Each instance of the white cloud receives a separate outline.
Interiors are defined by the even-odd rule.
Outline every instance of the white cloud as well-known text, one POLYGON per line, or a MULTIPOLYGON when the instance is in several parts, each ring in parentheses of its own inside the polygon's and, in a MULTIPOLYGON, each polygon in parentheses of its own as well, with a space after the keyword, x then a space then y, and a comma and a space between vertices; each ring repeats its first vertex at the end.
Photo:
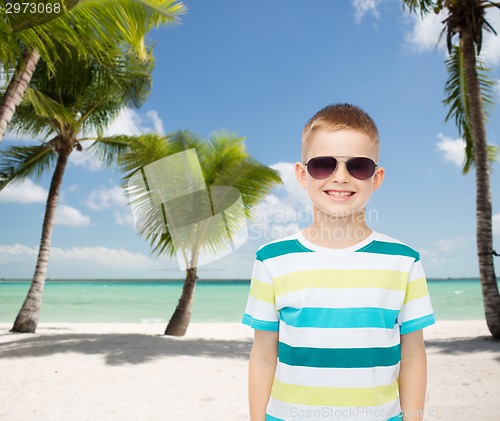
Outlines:
POLYGON ((151 121, 154 127, 153 133, 154 132, 158 134, 163 135, 165 134, 165 132, 162 121, 158 115, 157 111, 153 110, 146 112, 147 117, 151 120, 151 121))
MULTIPOLYGON (((414 51, 433 51, 437 48, 447 54, 446 39, 446 33, 441 37, 441 33, 444 27, 442 21, 446 18, 447 12, 445 8, 437 15, 432 12, 429 13, 422 18, 419 14, 405 12, 409 22, 410 28, 405 35, 406 44, 414 51)), ((484 30, 481 57, 490 68, 500 64, 500 37, 484 30)), ((497 29, 500 28, 500 12, 495 7, 487 10, 486 18, 493 27, 497 29)))
POLYGON ((492 223, 493 227, 492 229, 493 233, 500 236, 500 213, 496 213, 498 214, 494 214, 492 218, 492 223))
POLYGON ((113 210, 114 221, 117 225, 128 226, 135 228, 135 226, 131 210, 128 205, 128 198, 123 188, 116 186, 108 189, 102 188, 91 192, 85 202, 85 203, 91 210, 98 211, 115 208, 113 210))
POLYGON ((282 191, 285 193, 284 200, 294 207, 306 207, 310 204, 308 195, 306 191, 298 182, 295 175, 295 163, 281 162, 269 166, 278 171, 283 182, 283 184, 276 187, 277 192, 282 191))
POLYGON ((260 243, 274 240, 298 231, 299 227, 298 223, 299 217, 298 211, 289 205, 284 200, 273 194, 270 194, 261 202, 256 206, 253 213, 254 217, 249 223, 249 237, 252 239, 258 239, 260 243))
POLYGON ((372 13, 376 17, 380 16, 379 15, 377 7, 381 0, 352 0, 353 5, 355 9, 355 18, 357 22, 361 21, 365 14, 372 13))
POLYGON ((74 150, 71 154, 69 160, 70 163, 75 166, 79 166, 91 171, 96 171, 100 170, 105 167, 103 164, 93 157, 93 152, 90 152, 87 147, 83 147, 85 148, 81 151, 74 150))
POLYGON ((122 187, 116 186, 109 189, 103 188, 98 189, 91 192, 88 197, 85 201, 85 203, 91 210, 97 211, 117 207, 124 207, 128 205, 128 200, 122 187))
POLYGON ((440 41, 440 35, 443 28, 442 22, 445 18, 446 14, 444 10, 437 15, 434 13, 430 13, 421 18, 419 14, 415 14, 413 13, 408 15, 412 28, 405 35, 405 40, 407 44, 412 50, 419 51, 425 51, 434 50, 439 47, 444 50, 446 46, 446 40, 444 36, 440 41))
MULTIPOLYGON (((482 49, 481 56, 485 61, 487 65, 491 67, 500 64, 500 37, 493 34, 489 32, 484 32, 483 44, 482 49)), ((497 8, 492 8, 487 10, 486 18, 491 25, 498 31, 500 27, 500 12, 497 8)))
POLYGON ((497 95, 497 99, 500 103, 500 80, 497 80, 495 84, 494 89, 497 95))
POLYGON ((439 240, 436 244, 437 248, 442 252, 446 252, 455 251, 458 249, 465 249, 467 244, 466 239, 463 237, 456 237, 449 239, 445 239, 439 240))
POLYGON ((145 133, 149 133, 153 132, 162 135, 164 134, 163 124, 156 111, 150 111, 146 113, 145 117, 141 117, 137 112, 129 108, 124 108, 113 122, 108 127, 105 132, 105 136, 109 136, 121 134, 130 135, 139 135, 145 133))
POLYGON ((115 223, 118 225, 129 226, 134 228, 135 230, 135 225, 133 217, 130 209, 128 208, 127 208, 122 210, 116 209, 113 212, 115 223))
POLYGON ((98 246, 96 247, 74 247, 70 249, 55 248, 51 253, 55 261, 68 261, 84 263, 88 263, 99 266, 113 268, 135 268, 151 264, 152 260, 148 257, 139 253, 133 253, 123 249, 112 249, 105 247, 98 246))
POLYGON ((56 210, 55 225, 60 225, 74 227, 79 227, 88 226, 90 223, 90 217, 84 215, 78 210, 72 207, 65 205, 59 205, 56 210))
MULTIPOLYGON (((456 266, 458 262, 454 258, 443 256, 442 253, 437 253, 437 252, 425 249, 420 249, 419 252, 425 262, 425 267, 429 269, 435 269, 433 270, 441 269, 445 269, 448 271, 449 266, 456 266)), ((448 272, 446 276, 449 276, 449 272, 448 272)))
POLYGON ((70 193, 74 193, 78 191, 80 188, 82 186, 77 184, 73 184, 67 187, 69 188, 65 189, 70 193))
POLYGON ((462 167, 464 161, 465 155, 465 141, 461 138, 455 139, 455 140, 445 136, 442 134, 438 135, 439 140, 437 143, 437 149, 442 152, 445 160, 453 162, 456 166, 462 167))
POLYGON ((0 193, 0 202, 15 203, 34 203, 45 202, 47 198, 48 192, 43 187, 36 185, 29 179, 21 183, 11 184, 4 188, 0 193))
POLYGON ((32 258, 37 256, 37 249, 28 247, 20 244, 14 244, 12 245, 0 245, 0 264, 14 263, 19 261, 25 258, 32 258))
POLYGON ((120 187, 117 186, 107 189, 103 187, 90 193, 84 203, 91 209, 95 211, 99 211, 107 209, 113 209, 113 216, 116 224, 135 228, 134 219, 131 211, 128 205, 128 198, 124 190, 120 187))
POLYGON ((271 165, 271 168, 278 170, 283 181, 283 185, 279 185, 273 189, 273 193, 265 197, 254 210, 254 217, 252 221, 249 221, 249 237, 262 243, 280 238, 298 231, 303 223, 311 219, 311 206, 306 192, 300 185, 295 177, 294 170, 294 163, 281 162, 271 165))
MULTIPOLYGON (((93 268, 120 269, 135 269, 148 268, 159 265, 154 260, 140 253, 135 253, 122 249, 113 249, 100 246, 94 247, 75 247, 68 249, 64 249, 52 246, 50 258, 50 266, 70 265, 72 268, 91 265, 93 268)), ((5 264, 32 261, 37 255, 38 247, 29 247, 19 244, 11 245, 0 245, 0 263, 5 264)))

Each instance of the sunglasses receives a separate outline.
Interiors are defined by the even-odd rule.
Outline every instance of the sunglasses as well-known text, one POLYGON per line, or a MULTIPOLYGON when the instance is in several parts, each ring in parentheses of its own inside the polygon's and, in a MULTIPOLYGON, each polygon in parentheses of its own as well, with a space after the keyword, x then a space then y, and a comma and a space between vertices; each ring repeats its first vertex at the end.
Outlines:
MULTIPOLYGON (((303 164, 307 166, 307 170, 311 177, 315 179, 322 179, 326 178, 335 172, 339 162, 345 162, 346 168, 350 175, 359 180, 367 180, 373 176, 378 165, 372 160, 366 157, 352 157, 344 161, 340 161, 334 157, 328 156, 319 156, 310 159, 307 163, 303 161, 303 164)), ((347 157, 339 157, 342 158, 349 158, 347 157)))

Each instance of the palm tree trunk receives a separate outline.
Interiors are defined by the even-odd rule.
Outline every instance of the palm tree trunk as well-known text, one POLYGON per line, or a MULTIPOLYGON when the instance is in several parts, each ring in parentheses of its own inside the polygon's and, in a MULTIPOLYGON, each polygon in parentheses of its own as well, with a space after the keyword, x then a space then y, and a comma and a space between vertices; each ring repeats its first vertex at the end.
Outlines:
POLYGON ((197 278, 197 268, 195 267, 186 270, 186 277, 181 296, 177 306, 167 326, 164 335, 180 336, 184 336, 187 330, 190 321, 192 306, 194 298, 194 291, 197 278))
POLYGON ((23 53, 22 59, 13 76, 3 97, 0 102, 0 144, 6 133, 8 124, 9 124, 14 114, 17 107, 20 103, 27 88, 40 57, 39 53, 35 50, 30 51, 26 50, 23 53))
POLYGON ((39 321, 43 292, 46 276, 50 252, 51 240, 54 224, 56 210, 60 191, 69 154, 60 152, 58 158, 57 164, 52 178, 47 200, 45 214, 42 229, 42 233, 36 267, 30 289, 13 325, 11 332, 26 333, 35 333, 39 321))
POLYGON ((476 174, 476 215, 477 221, 476 236, 480 275, 483 297, 485 316, 488 328, 494 338, 500 339, 500 297, 494 268, 493 255, 492 224, 492 203, 490 187, 490 177, 485 124, 485 118, 480 87, 477 71, 476 52, 472 35, 467 31, 462 31, 460 35, 463 43, 464 66, 467 79, 467 88, 469 92, 471 115, 472 130, 474 145, 474 154, 476 174))

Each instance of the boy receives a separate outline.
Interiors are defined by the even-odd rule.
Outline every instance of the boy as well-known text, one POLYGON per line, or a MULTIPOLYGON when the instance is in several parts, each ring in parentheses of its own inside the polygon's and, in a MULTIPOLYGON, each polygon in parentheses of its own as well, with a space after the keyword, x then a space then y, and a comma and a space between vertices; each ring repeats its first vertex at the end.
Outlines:
POLYGON ((298 233, 262 246, 257 252, 252 276, 250 295, 242 322, 254 328, 254 340, 249 362, 249 401, 251 421, 332 420, 386 421, 401 420, 422 420, 426 387, 426 357, 422 329, 435 321, 418 252, 394 239, 371 230, 365 222, 365 207, 373 192, 380 187, 384 178, 384 169, 378 166, 379 150, 378 131, 373 121, 363 110, 348 104, 338 104, 325 107, 312 117, 303 130, 302 143, 302 161, 295 164, 296 177, 308 194, 313 206, 313 224, 298 233))

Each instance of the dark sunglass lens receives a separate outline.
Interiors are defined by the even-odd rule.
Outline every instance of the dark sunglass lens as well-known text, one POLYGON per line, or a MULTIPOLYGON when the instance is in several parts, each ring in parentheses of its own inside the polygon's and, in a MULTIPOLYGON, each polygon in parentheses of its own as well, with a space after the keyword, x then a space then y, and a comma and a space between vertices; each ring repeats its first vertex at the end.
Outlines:
POLYGON ((376 165, 371 159, 363 157, 353 158, 348 160, 346 164, 347 165, 347 169, 352 176, 360 180, 366 180, 373 176, 376 168, 376 165))
POLYGON ((318 179, 322 179, 327 177, 334 172, 337 164, 337 160, 332 157, 317 157, 311 159, 307 164, 307 168, 309 173, 313 178, 318 179))

